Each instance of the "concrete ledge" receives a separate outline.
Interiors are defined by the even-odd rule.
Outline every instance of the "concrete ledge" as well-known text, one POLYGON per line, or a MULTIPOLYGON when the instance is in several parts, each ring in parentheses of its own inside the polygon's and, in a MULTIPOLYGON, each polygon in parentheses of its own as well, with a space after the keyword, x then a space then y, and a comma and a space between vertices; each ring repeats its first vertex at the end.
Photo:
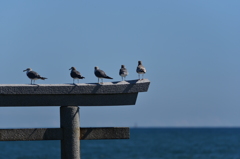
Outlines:
MULTIPOLYGON (((62 140, 62 129, 60 128, 39 128, 35 129, 0 129, 0 141, 25 141, 44 140, 62 140)), ((85 140, 104 139, 129 139, 129 128, 127 127, 122 127, 116 128, 109 127, 111 128, 80 128, 80 140, 85 140)))
POLYGON ((76 85, 70 84, 58 84, 36 85, 4 85, 0 85, 0 106, 63 106, 104 106, 127 105, 135 105, 137 98, 138 92, 145 92, 149 89, 150 82, 147 78, 143 80, 123 81, 119 82, 115 82, 111 83, 109 82, 101 84, 80 84, 76 85))
POLYGON ((134 80, 128 81, 112 82, 108 82, 101 84, 95 83, 85 84, 87 83, 79 84, 42 84, 38 85, 22 84, 0 84, 0 94, 3 95, 17 95, 32 94, 30 95, 37 94, 42 94, 40 95, 47 94, 58 95, 62 94, 66 95, 67 94, 76 94, 80 95, 85 94, 111 94, 126 93, 130 93, 147 92, 150 82, 147 78, 143 80, 134 80))

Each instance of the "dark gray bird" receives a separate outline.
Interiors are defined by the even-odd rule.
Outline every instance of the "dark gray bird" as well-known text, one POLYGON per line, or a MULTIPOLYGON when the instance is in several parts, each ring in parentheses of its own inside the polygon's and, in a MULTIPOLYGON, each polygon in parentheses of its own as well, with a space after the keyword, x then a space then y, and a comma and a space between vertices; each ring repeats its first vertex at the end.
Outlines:
POLYGON ((136 71, 138 74, 139 80, 140 78, 140 74, 142 74, 142 80, 144 78, 144 74, 147 72, 145 67, 143 66, 141 61, 138 61, 138 65, 136 71))
POLYGON ((27 68, 28 69, 22 71, 25 72, 26 71, 26 75, 29 76, 27 77, 31 79, 31 84, 33 84, 34 83, 35 85, 35 80, 41 79, 42 80, 48 79, 44 77, 42 77, 36 72, 34 70, 33 72, 31 68, 27 68), (32 82, 33 80, 34 82, 32 82))
POLYGON ((74 85, 74 80, 77 79, 78 79, 78 83, 79 83, 79 79, 83 79, 86 78, 82 76, 79 71, 77 71, 75 67, 72 67, 68 70, 71 70, 70 76, 73 78, 73 83, 74 85))
POLYGON ((95 76, 98 78, 98 82, 99 84, 99 79, 102 79, 102 84, 103 82, 103 78, 110 79, 114 79, 106 75, 106 73, 98 68, 99 67, 94 67, 95 71, 94 69, 95 76))
POLYGON ((128 72, 126 68, 125 69, 125 65, 121 65, 121 69, 119 70, 119 74, 122 78, 122 81, 124 79, 125 81, 125 79, 128 74, 128 72))

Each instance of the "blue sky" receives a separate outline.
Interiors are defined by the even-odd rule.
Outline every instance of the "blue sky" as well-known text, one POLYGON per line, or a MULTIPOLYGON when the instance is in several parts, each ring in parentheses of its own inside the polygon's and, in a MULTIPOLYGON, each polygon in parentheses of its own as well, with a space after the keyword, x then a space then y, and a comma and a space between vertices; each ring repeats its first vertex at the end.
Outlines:
MULTIPOLYGON (((239 61, 240 57, 240 1, 233 1, 213 0, 193 1, 189 0, 175 1, 144 0, 118 1, 103 0, 79 1, 66 2, 62 1, 14 1, 0 1, 0 59, 1 75, 0 84, 28 84, 30 81, 22 71, 29 67, 48 79, 44 81, 35 81, 39 84, 56 84, 72 82, 69 69, 74 65, 86 79, 80 81, 86 83, 98 82, 93 73, 94 66, 98 66, 116 81, 122 80, 118 73, 119 69, 122 64, 126 66, 130 73, 126 80, 138 79, 136 68, 138 59, 142 61, 147 70, 145 77, 152 81, 148 92, 139 94, 136 106, 88 107, 80 107, 80 122, 82 127, 95 126, 132 126, 137 125, 141 127, 172 127, 233 126, 240 126, 240 83, 240 65, 239 61)), ((19 127, 59 127, 59 107, 5 107, 0 109, 0 128, 19 127)))

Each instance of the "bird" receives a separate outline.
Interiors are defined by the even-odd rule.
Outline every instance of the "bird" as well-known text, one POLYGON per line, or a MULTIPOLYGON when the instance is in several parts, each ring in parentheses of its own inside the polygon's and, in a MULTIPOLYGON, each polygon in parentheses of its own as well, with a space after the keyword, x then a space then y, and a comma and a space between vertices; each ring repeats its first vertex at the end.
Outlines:
POLYGON ((74 80, 77 79, 78 79, 78 83, 79 81, 79 79, 83 79, 86 78, 82 76, 79 71, 77 71, 75 67, 72 67, 68 70, 71 70, 70 76, 73 78, 73 83, 74 85, 74 80))
POLYGON ((32 70, 31 68, 27 68, 28 69, 22 71, 25 72, 26 71, 26 75, 29 76, 27 77, 31 79, 31 84, 32 84, 34 83, 32 82, 33 80, 35 85, 35 80, 41 79, 42 80, 48 79, 45 77, 41 77, 37 72, 33 71, 32 70))
POLYGON ((145 67, 143 66, 141 61, 138 61, 138 65, 136 71, 138 74, 139 80, 140 78, 140 74, 142 74, 142 80, 143 78, 145 73, 147 72, 145 67))
POLYGON ((102 79, 102 84, 103 82, 103 78, 110 79, 114 79, 106 75, 106 73, 102 70, 98 69, 100 68, 96 66, 95 68, 94 66, 94 71, 95 75, 98 79, 98 84, 99 82, 99 78, 102 79))
POLYGON ((125 69, 125 65, 121 65, 121 67, 119 71, 119 75, 122 77, 122 81, 124 79, 125 81, 125 79, 128 74, 128 72, 126 68, 125 69))

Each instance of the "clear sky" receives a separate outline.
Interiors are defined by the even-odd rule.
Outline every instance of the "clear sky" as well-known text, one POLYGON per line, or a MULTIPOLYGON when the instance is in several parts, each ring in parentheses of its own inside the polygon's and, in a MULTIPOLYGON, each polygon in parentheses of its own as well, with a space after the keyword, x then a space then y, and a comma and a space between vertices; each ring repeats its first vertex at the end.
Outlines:
MULTIPOLYGON (((80 122, 83 127, 121 126, 158 127, 192 126, 196 127, 209 126, 240 126, 240 61, 240 0, 203 0, 199 1, 185 0, 162 1, 158 0, 123 0, 119 1, 105 0, 55 1, 57 0, 47 1, 12 0, 0 2, 0 68, 1 75, 0 84, 29 84, 30 82, 23 70, 29 67, 48 79, 44 81, 37 80, 36 84, 59 84, 72 82, 69 69, 72 65, 77 68, 86 79, 80 81, 84 83, 98 82, 94 74, 94 66, 98 66, 116 81, 122 80, 118 73, 119 69, 122 64, 126 66, 130 73, 126 80, 138 79, 136 68, 138 59, 142 61, 147 70, 145 77, 151 81, 149 91, 139 94, 136 106, 90 107, 80 107, 80 122)), ((59 127, 59 107, 5 107, 0 109, 0 128, 39 127, 59 127)), ((112 80, 103 80, 109 82, 112 80)))

